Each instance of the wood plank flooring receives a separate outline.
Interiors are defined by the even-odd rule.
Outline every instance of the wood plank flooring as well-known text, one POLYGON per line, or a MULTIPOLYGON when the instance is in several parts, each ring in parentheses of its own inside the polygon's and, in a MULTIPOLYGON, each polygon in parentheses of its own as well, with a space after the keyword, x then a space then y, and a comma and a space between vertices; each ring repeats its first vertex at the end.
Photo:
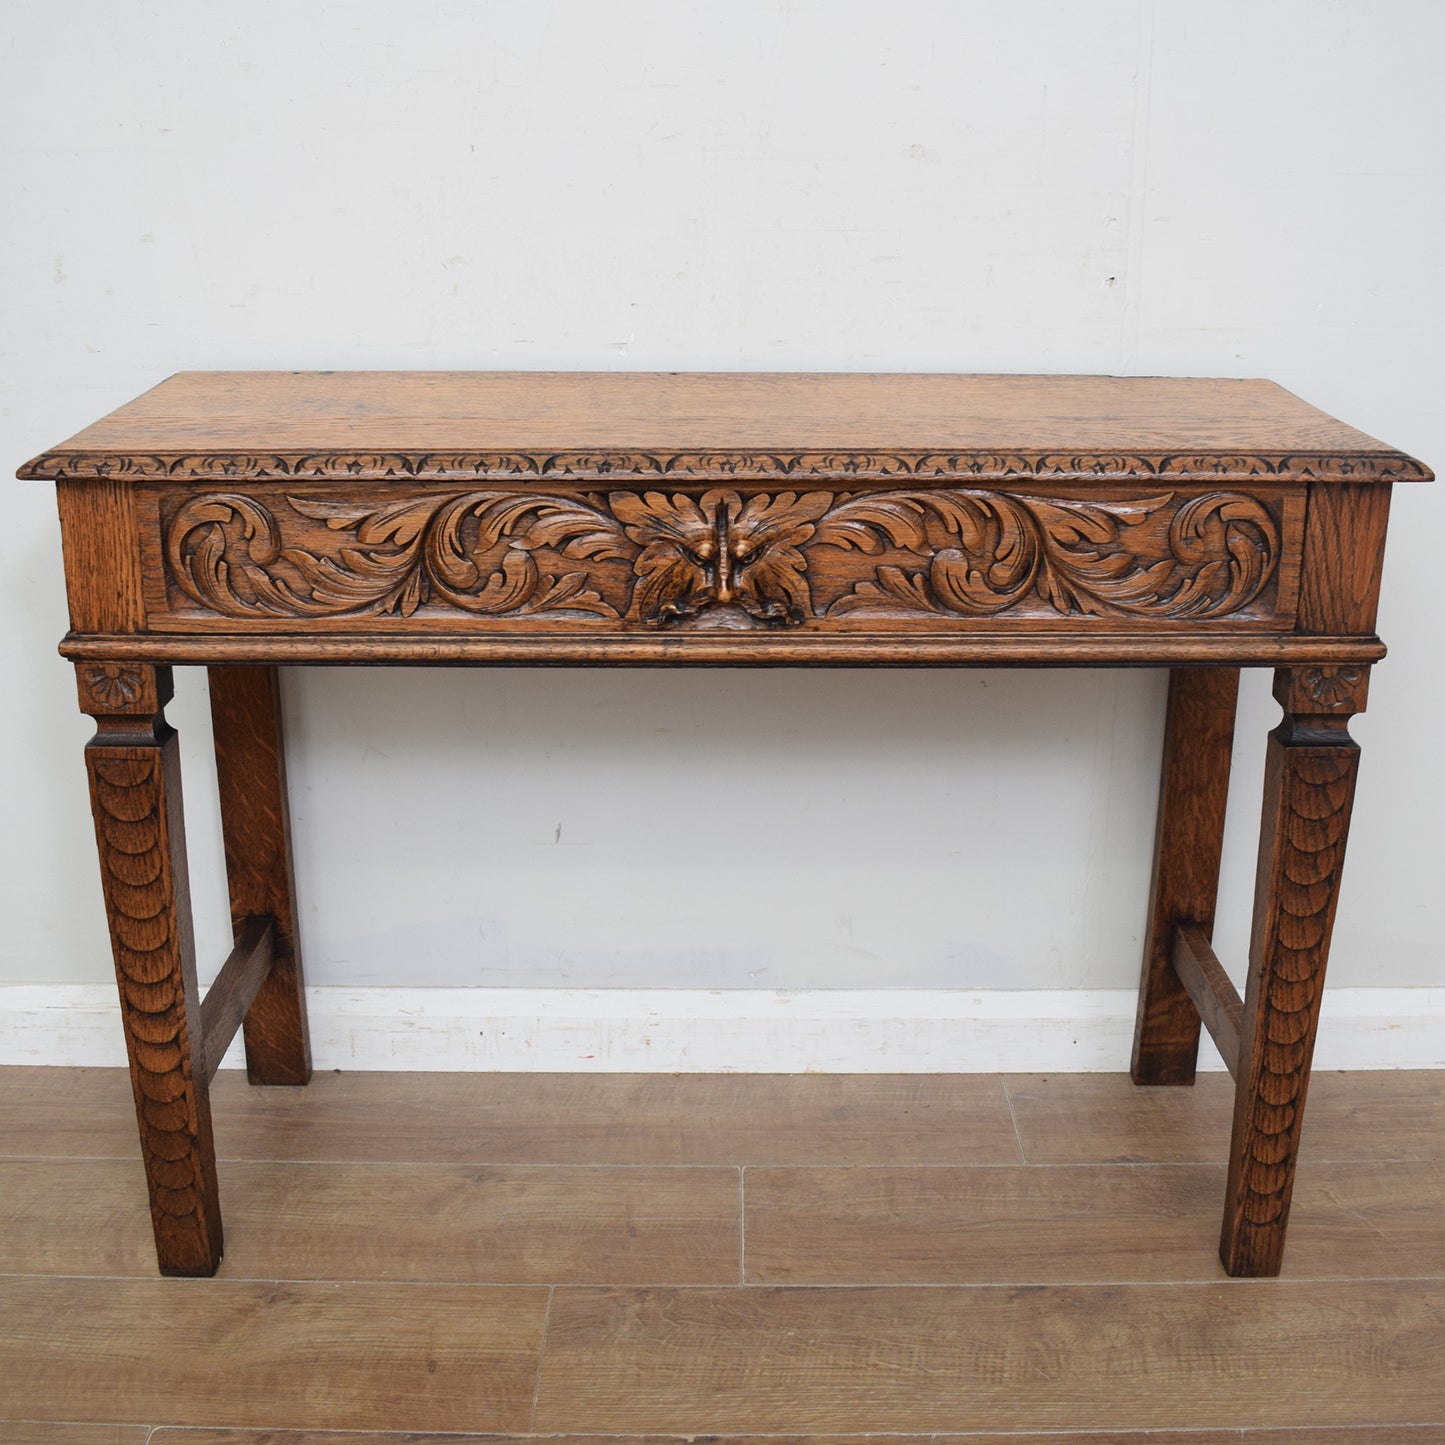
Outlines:
POLYGON ((0 1445, 430 1445, 551 1439, 559 1445, 669 1445, 703 1432, 729 1445, 921 1445, 925 1441, 1186 1445, 1445 1442, 1445 1072, 1315 1076, 1285 1271, 1279 1281, 1226 1281, 1214 1255, 1230 1103, 1228 1080, 1206 1075, 1194 1089, 1136 1090, 1124 1076, 833 1076, 321 1075, 307 1090, 249 1089, 239 1073, 219 1076, 214 1094, 228 1254, 214 1282, 156 1277, 127 1079, 121 1070, 0 1069, 0 1445))
MULTIPOLYGON (((1069 1433, 950 1433, 927 1435, 784 1435, 714 1436, 683 1440, 676 1436, 478 1436, 403 1434, 158 1429, 146 1445, 464 1445, 468 1442, 485 1442, 489 1445, 525 1445, 543 1438, 555 1445, 881 1445, 1019 1445, 1350 1445, 1354 1441, 1366 1441, 1368 1445, 1426 1445, 1441 1438, 1436 1426, 1374 1428, 1363 1433, 1350 1427, 1297 1430, 1069 1433)), ((111 1445, 111 1437, 96 1437, 96 1445, 111 1445)), ((78 1445, 91 1445, 90 1437, 82 1437, 78 1445)), ((119 1445, 130 1445, 128 1437, 119 1445)))

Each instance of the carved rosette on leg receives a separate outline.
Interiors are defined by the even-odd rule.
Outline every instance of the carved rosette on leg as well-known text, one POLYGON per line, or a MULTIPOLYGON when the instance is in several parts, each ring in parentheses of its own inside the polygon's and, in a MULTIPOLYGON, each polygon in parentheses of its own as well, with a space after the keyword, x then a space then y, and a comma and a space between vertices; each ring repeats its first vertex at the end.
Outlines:
POLYGON ((161 712, 171 690, 168 669, 80 663, 76 670, 82 709, 96 718, 97 733, 86 749, 98 849, 160 1268, 167 1274, 213 1274, 223 1251, 205 1070, 199 1055, 199 1008, 185 862, 176 738, 161 712))
POLYGON ((546 619, 592 629, 729 627, 870 626, 930 615, 944 622, 986 621, 1005 612, 1047 621, 1133 618, 1192 622, 1270 617, 1281 546, 1283 497, 1217 490, 1082 499, 979 489, 751 492, 740 489, 555 493, 497 490, 407 493, 377 502, 342 501, 317 490, 278 487, 263 493, 211 492, 162 499, 161 526, 169 611, 181 616, 255 620, 401 618, 546 619))
POLYGON ((1278 671, 1274 691, 1286 715, 1269 739, 1263 823, 1221 1254, 1226 1269, 1234 1275, 1273 1275, 1280 1269, 1302 1121, 1360 754, 1347 729, 1350 716, 1364 708, 1368 679, 1367 667, 1306 667, 1278 671))

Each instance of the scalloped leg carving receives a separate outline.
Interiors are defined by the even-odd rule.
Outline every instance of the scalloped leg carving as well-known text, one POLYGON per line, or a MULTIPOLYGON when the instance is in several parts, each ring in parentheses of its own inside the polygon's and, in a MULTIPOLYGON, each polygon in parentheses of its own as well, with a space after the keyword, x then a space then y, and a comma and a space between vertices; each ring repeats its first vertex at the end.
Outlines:
POLYGON ((1153 871, 1131 1073, 1140 1085, 1193 1084, 1201 1027, 1199 1014, 1172 967, 1171 958, 1175 929, 1190 922, 1212 932, 1220 865, 1239 679, 1237 668, 1172 669, 1170 676, 1153 871))
POLYGON ((1285 709, 1284 721, 1269 736, 1259 863, 1220 1256, 1230 1275, 1273 1276, 1280 1271, 1308 1081, 1360 754, 1347 729, 1350 714, 1363 709, 1367 669, 1282 669, 1276 674, 1275 694, 1285 709))
POLYGON ((264 915, 274 919, 274 955, 272 967, 243 1021, 248 1078, 252 1084, 305 1085, 312 1075, 302 968, 297 938, 285 768, 280 719, 278 674, 276 667, 209 667, 208 671, 213 729, 232 918, 237 937, 249 916, 264 915))
POLYGON ((82 708, 96 718, 98 730, 86 753, 100 861, 160 1270, 167 1275, 211 1275, 221 1260, 223 1244, 206 1073, 200 1054, 201 1028, 185 855, 177 740, 160 711, 170 694, 168 670, 134 666, 106 670, 82 663, 78 669, 82 708))

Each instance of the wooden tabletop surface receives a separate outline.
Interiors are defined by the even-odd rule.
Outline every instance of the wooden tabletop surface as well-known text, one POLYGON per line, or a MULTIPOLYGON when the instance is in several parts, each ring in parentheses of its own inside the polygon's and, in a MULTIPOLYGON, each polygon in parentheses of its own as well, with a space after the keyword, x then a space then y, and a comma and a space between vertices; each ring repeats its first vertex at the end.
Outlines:
POLYGON ((787 373, 487 373, 377 372, 181 372, 29 463, 19 475, 50 478, 100 474, 169 477, 232 475, 288 475, 300 459, 327 456, 337 470, 366 476, 368 454, 389 454, 396 470, 423 475, 436 453, 480 454, 478 475, 505 470, 509 457, 525 472, 557 454, 626 454, 612 470, 667 470, 681 453, 769 454, 782 470, 827 475, 830 461, 807 453, 849 453, 899 461, 903 473, 944 457, 928 474, 1010 475, 1036 467, 1042 475, 1219 475, 1226 472, 1297 479, 1428 480, 1424 466, 1318 410, 1270 381, 1256 380, 1081 376, 787 373))

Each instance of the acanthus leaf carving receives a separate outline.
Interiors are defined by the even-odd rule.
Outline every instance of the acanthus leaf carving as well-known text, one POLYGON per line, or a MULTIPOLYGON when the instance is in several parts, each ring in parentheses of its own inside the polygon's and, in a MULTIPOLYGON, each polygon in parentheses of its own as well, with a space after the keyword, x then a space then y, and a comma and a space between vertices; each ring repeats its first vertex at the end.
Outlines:
MULTIPOLYGON (((1265 505, 1250 495, 1216 492, 1190 497, 1176 506, 1174 494, 1103 503, 977 491, 896 493, 896 516, 932 516, 950 540, 931 549, 911 538, 901 544, 926 556, 927 566, 883 565, 834 602, 829 612, 839 615, 894 605, 942 613, 990 615, 1014 608, 1032 592, 1058 615, 1134 615, 1203 620, 1235 613, 1258 597, 1277 565, 1280 548, 1279 530, 1265 505), (1140 540, 1147 524, 1158 515, 1169 516, 1166 535, 1140 540)), ((847 521, 850 503, 837 509, 847 521)))
POLYGON ((543 495, 474 491, 452 496, 409 498, 383 507, 293 495, 284 498, 294 512, 351 538, 329 554, 304 546, 281 547, 276 516, 256 500, 237 493, 212 494, 184 503, 165 531, 168 570, 182 591, 201 606, 228 616, 410 616, 431 600, 469 612, 496 615, 559 611, 617 618, 616 610, 591 588, 586 570, 554 575, 541 572, 531 554, 541 546, 580 560, 630 558, 621 529, 609 514, 579 499, 543 495))
POLYGON ((696 499, 685 494, 610 493, 607 504, 640 549, 633 565, 637 579, 627 616, 653 626, 694 618, 708 608, 719 608, 718 616, 740 613, 758 625, 797 625, 812 615, 806 560, 801 550, 833 500, 831 493, 757 493, 744 498, 734 491, 714 490, 696 499))
POLYGON ((380 504, 290 492, 281 499, 309 529, 243 492, 215 492, 185 499, 163 525, 168 570, 178 590, 204 611, 240 618, 412 616, 425 607, 499 618, 543 614, 647 626, 787 627, 815 620, 924 611, 945 618, 984 618, 1025 606, 1035 615, 1212 619, 1239 613, 1261 596, 1281 553, 1278 525, 1268 506, 1255 496, 1225 491, 1088 500, 975 489, 858 492, 745 492, 728 488, 701 493, 630 490, 569 495, 489 490, 407 496, 380 504), (858 553, 858 567, 824 563, 822 548, 858 553))
POLYGON ((704 589, 708 572, 715 562, 716 528, 697 500, 684 494, 671 497, 657 491, 644 494, 616 493, 609 498, 610 509, 624 527, 627 536, 639 549, 633 563, 636 579, 628 616, 641 616, 657 623, 691 617, 706 604, 704 589))

